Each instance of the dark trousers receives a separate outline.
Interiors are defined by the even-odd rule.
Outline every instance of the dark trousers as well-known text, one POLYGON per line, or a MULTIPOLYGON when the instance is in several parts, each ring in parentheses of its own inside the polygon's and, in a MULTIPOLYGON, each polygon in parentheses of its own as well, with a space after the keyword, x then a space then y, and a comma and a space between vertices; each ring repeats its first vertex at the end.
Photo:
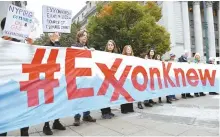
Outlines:
POLYGON ((110 114, 111 112, 111 108, 109 107, 107 108, 105 108, 101 109, 101 111, 102 115, 106 114, 110 114))
POLYGON ((133 103, 125 103, 127 104, 122 104, 121 106, 121 110, 122 114, 124 112, 134 112, 133 107, 133 103))
MULTIPOLYGON (((90 115, 90 111, 85 111, 87 112, 83 112, 83 117, 89 116, 90 115)), ((81 115, 80 114, 76 114, 74 118, 79 119, 81 118, 81 115)))
MULTIPOLYGON (((28 132, 29 128, 30 127, 24 127, 26 128, 22 128, 20 129, 21 135, 22 137, 24 132, 28 132)), ((0 136, 7 136, 7 132, 3 133, 1 133, 0 136)))
POLYGON ((198 92, 200 93, 194 93, 194 95, 201 95, 205 93, 202 92, 198 92))

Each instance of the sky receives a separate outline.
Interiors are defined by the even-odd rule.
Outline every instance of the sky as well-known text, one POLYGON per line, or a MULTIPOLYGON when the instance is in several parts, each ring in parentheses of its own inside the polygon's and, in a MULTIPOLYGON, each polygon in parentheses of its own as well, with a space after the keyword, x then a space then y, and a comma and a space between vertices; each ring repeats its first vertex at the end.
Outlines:
POLYGON ((55 7, 70 10, 72 10, 72 16, 76 15, 86 4, 86 0, 28 0, 26 8, 29 10, 34 12, 35 17, 39 20, 40 24, 40 26, 37 32, 37 36, 35 37, 39 37, 42 32, 42 5, 52 6, 55 7))

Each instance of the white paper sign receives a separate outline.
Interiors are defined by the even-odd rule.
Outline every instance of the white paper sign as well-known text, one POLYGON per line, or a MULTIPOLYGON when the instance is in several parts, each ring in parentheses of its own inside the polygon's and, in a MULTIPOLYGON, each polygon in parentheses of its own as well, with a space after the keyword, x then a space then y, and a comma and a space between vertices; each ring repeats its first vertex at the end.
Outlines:
POLYGON ((42 10, 43 24, 43 31, 46 32, 57 32, 66 33, 70 33, 72 21, 72 12, 71 10, 67 10, 53 7, 49 6, 43 6, 42 10))
POLYGON ((25 9, 12 5, 9 5, 7 15, 4 31, 3 32, 3 36, 8 36, 14 38, 20 39, 22 40, 28 37, 31 30, 32 19, 34 15, 34 13, 25 9))

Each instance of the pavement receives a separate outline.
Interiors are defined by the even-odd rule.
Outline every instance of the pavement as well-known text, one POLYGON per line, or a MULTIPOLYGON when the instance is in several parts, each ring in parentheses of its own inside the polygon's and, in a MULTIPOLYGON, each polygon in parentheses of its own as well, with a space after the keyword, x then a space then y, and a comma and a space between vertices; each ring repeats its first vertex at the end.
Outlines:
MULTIPOLYGON (((175 101, 171 104, 167 104, 165 98, 161 98, 164 103, 158 105, 158 103, 151 108, 145 107, 141 110, 137 108, 137 104, 134 103, 135 112, 127 114, 121 114, 119 107, 112 108, 112 112, 117 116, 109 120, 105 120, 101 118, 101 114, 99 110, 91 112, 91 116, 97 119, 97 123, 90 123, 82 122, 81 126, 77 127, 73 126, 74 117, 68 117, 60 120, 62 124, 66 126, 66 130, 64 131, 53 130, 54 134, 53 136, 219 136, 219 103, 220 95, 208 95, 204 97, 195 97, 191 99, 181 99, 180 96, 176 96, 181 100, 175 101)), ((29 131, 30 136, 45 136, 43 132, 42 133, 43 124, 32 126, 29 131)), ((20 136, 20 130, 16 130, 8 133, 8 136, 20 136)), ((158 102, 158 99, 153 100, 158 102)), ((52 122, 50 124, 52 127, 52 122)))

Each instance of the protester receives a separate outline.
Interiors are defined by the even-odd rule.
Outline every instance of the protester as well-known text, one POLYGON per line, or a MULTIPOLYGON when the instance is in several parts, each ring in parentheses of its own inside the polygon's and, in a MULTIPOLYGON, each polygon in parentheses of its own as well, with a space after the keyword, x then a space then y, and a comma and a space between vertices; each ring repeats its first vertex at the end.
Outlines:
MULTIPOLYGON (((184 55, 181 56, 178 60, 178 62, 188 62, 188 53, 189 55, 188 51, 185 51, 184 55)), ((181 94, 181 95, 183 99, 189 98, 193 98, 193 96, 189 93, 185 93, 181 94)))
MULTIPOLYGON (((105 50, 107 52, 114 53, 118 53, 118 49, 114 41, 113 40, 109 40, 106 45, 105 50)), ((104 119, 110 119, 116 115, 111 112, 111 108, 109 107, 108 107, 106 108, 101 109, 102 117, 104 119)))
POLYGON ((161 61, 161 56, 158 54, 157 54, 155 59, 161 61))
MULTIPOLYGON (((122 104, 121 107, 121 113, 125 114, 129 112, 134 112, 133 105, 133 103, 125 103, 127 104, 122 104)), ((134 55, 133 52, 131 45, 126 45, 123 49, 122 55, 123 53, 123 55, 132 56, 134 55)))
MULTIPOLYGON (((215 61, 215 58, 214 57, 210 57, 209 60, 208 64, 210 64, 214 65, 215 61)), ((216 92, 209 92, 209 95, 220 95, 216 92)))
MULTIPOLYGON (((194 63, 198 64, 199 62, 200 64, 201 58, 201 57, 199 53, 196 53, 194 57, 194 63)), ((194 94, 196 97, 203 96, 207 95, 202 92, 201 91, 198 95, 198 93, 194 93, 194 94)))
MULTIPOLYGON (((20 131, 21 136, 29 136, 28 129, 29 131, 29 127, 23 127, 25 128, 21 128, 20 131)), ((3 39, 6 40, 17 42, 21 42, 21 41, 15 38, 10 37, 6 36, 2 36, 3 39)), ((6 21, 6 18, 3 18, 1 22, 1 26, 2 32, 4 30, 6 21)), ((26 40, 28 44, 32 45, 33 44, 33 40, 29 38, 26 39, 26 40)), ((0 133, 0 136, 7 136, 7 132, 3 133, 0 133)))
MULTIPOLYGON (((154 60, 155 58, 155 50, 151 49, 151 51, 150 49, 148 53, 147 56, 148 54, 148 59, 154 60)), ((155 104, 157 103, 155 102, 151 99, 149 101, 147 100, 144 101, 144 105, 150 107, 152 107, 154 103, 155 104)))
MULTIPOLYGON (((170 103, 171 101, 180 100, 178 99, 177 99, 175 95, 169 95, 167 101, 167 103, 170 103)), ((170 55, 170 62, 174 62, 176 57, 176 55, 172 53, 170 55)))
MULTIPOLYGON (((87 36, 88 35, 87 31, 83 30, 79 31, 78 30, 76 37, 77 43, 72 45, 71 47, 77 47, 85 49, 88 49, 87 44, 88 39, 87 36)), ((90 116, 90 111, 87 111, 83 113, 83 121, 92 122, 96 122, 96 119, 95 119, 90 116)), ((76 126, 80 126, 80 120, 81 116, 82 115, 78 114, 74 116, 75 120, 75 121, 73 125, 76 126)))
MULTIPOLYGON (((58 33, 49 33, 48 35, 50 40, 49 41, 47 44, 44 45, 47 46, 61 47, 61 44, 59 42, 60 38, 60 34, 58 33)), ((53 135, 53 133, 50 127, 49 122, 45 122, 45 124, 43 128, 43 133, 47 135, 53 135)), ((66 128, 60 123, 59 119, 56 119, 53 124, 53 128, 52 126, 53 129, 62 130, 66 130, 66 128)))
MULTIPOLYGON (((161 57, 158 53, 155 58, 156 60, 161 61, 161 57)), ((160 104, 161 102, 162 104, 162 100, 161 97, 158 98, 160 104)))

